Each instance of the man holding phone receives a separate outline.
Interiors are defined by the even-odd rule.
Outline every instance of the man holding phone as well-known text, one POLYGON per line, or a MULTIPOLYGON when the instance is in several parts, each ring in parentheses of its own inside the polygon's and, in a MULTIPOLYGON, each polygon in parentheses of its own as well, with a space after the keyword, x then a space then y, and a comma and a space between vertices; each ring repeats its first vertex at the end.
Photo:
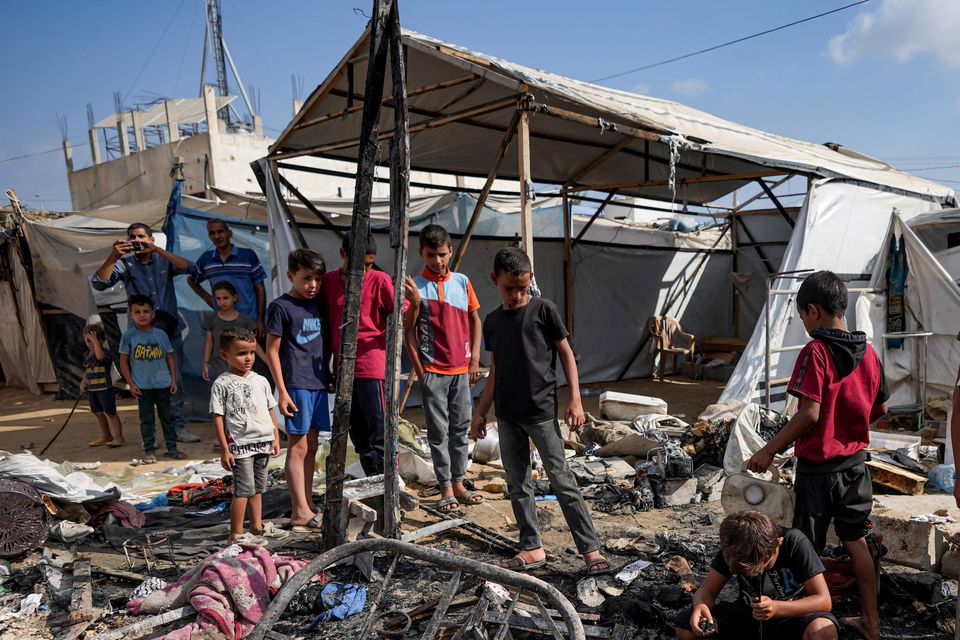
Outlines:
MULTIPOLYGON (((127 239, 118 240, 114 243, 110 254, 91 279, 93 289, 103 291, 122 281, 128 295, 138 294, 148 296, 152 299, 156 312, 154 324, 169 336, 173 348, 177 375, 179 379, 183 358, 183 343, 181 333, 185 326, 178 312, 178 306, 173 280, 174 276, 187 274, 192 265, 188 260, 156 246, 151 227, 144 223, 134 223, 127 228, 127 239)), ((198 442, 200 438, 186 430, 184 423, 182 386, 177 379, 177 391, 173 398, 172 406, 178 442, 198 442)))

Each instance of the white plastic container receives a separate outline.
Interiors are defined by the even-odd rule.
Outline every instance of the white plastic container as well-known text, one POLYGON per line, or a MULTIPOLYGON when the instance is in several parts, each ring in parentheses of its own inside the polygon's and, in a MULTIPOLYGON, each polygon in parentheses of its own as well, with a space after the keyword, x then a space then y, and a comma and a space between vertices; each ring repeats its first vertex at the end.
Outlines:
POLYGON ((614 420, 630 421, 643 414, 656 414, 667 415, 668 405, 664 400, 654 397, 607 391, 600 394, 600 410, 603 418, 614 420))
POLYGON ((905 433, 878 431, 870 431, 870 448, 877 449, 900 450, 904 450, 909 457, 915 460, 920 460, 919 449, 921 442, 921 436, 905 433))

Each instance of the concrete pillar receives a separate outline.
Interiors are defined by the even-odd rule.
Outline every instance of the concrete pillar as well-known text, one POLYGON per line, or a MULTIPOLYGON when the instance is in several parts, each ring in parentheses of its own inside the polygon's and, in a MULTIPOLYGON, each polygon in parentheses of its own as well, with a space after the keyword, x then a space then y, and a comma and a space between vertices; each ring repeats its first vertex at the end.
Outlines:
POLYGON ((73 153, 72 146, 69 140, 65 139, 62 142, 65 162, 68 173, 73 172, 74 168, 73 161, 73 153))
POLYGON ((97 129, 92 127, 89 131, 89 139, 92 164, 95 165, 100 164, 101 160, 101 155, 97 129))
POLYGON ((254 115, 253 117, 254 133, 258 136, 263 137, 264 133, 263 122, 261 115, 254 115))
POLYGON ((204 85, 203 90, 204 105, 208 131, 208 144, 206 182, 205 188, 208 197, 212 196, 208 188, 216 183, 215 166, 216 160, 219 156, 220 128, 220 122, 217 113, 217 105, 215 87, 211 85, 204 85))
POLYGON ((131 152, 129 140, 124 121, 124 113, 118 113, 117 130, 120 142, 122 156, 128 156, 131 152))
POLYGON ((294 99, 292 104, 293 116, 296 116, 303 106, 303 100, 294 99))
POLYGON ((175 142, 179 141, 179 132, 178 123, 174 117, 174 109, 175 105, 173 100, 165 100, 165 106, 166 120, 168 131, 169 142, 175 142))
POLYGON ((143 130, 143 121, 142 123, 143 112, 136 110, 131 110, 131 116, 134 132, 136 147, 138 152, 141 152, 145 150, 145 146, 143 130))

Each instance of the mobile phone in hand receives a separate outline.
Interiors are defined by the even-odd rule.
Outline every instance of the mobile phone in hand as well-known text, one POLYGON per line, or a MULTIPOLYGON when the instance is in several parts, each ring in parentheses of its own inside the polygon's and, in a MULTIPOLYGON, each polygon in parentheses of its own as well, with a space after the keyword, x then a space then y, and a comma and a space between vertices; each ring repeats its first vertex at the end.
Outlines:
POLYGON ((131 252, 136 253, 143 251, 145 248, 145 243, 138 241, 130 241, 131 248, 131 252))

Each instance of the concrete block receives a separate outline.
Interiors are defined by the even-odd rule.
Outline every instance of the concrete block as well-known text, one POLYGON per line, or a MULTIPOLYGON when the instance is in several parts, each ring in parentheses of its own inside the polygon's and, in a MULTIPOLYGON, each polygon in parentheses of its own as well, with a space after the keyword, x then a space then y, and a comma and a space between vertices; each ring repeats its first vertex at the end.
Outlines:
POLYGON ((960 550, 949 550, 943 556, 941 562, 941 571, 940 571, 944 578, 951 579, 956 579, 960 578, 960 550))
POLYGON ((694 476, 697 481, 697 490, 700 492, 705 492, 723 479, 724 473, 723 469, 707 464, 705 464, 695 471, 694 476))
POLYGON ((690 504, 696 496, 697 492, 697 480, 693 478, 682 480, 669 480, 664 483, 664 493, 663 497, 665 506, 680 506, 690 504))
POLYGON ((703 495, 702 502, 720 502, 725 481, 725 478, 721 478, 720 481, 707 488, 702 494, 703 495))
POLYGON ((949 548, 949 538, 955 533, 960 533, 960 513, 952 495, 937 495, 907 496, 882 495, 875 497, 875 507, 871 517, 876 532, 883 536, 883 543, 889 549, 885 561, 926 571, 940 571, 942 558, 949 548), (914 515, 931 514, 945 509, 947 514, 959 522, 950 524, 936 524, 910 520, 914 515))
POLYGON ((942 591, 943 579, 939 574, 928 571, 923 571, 901 566, 885 566, 883 578, 892 580, 898 588, 908 593, 919 601, 925 604, 934 604, 943 600, 944 596, 942 591))

